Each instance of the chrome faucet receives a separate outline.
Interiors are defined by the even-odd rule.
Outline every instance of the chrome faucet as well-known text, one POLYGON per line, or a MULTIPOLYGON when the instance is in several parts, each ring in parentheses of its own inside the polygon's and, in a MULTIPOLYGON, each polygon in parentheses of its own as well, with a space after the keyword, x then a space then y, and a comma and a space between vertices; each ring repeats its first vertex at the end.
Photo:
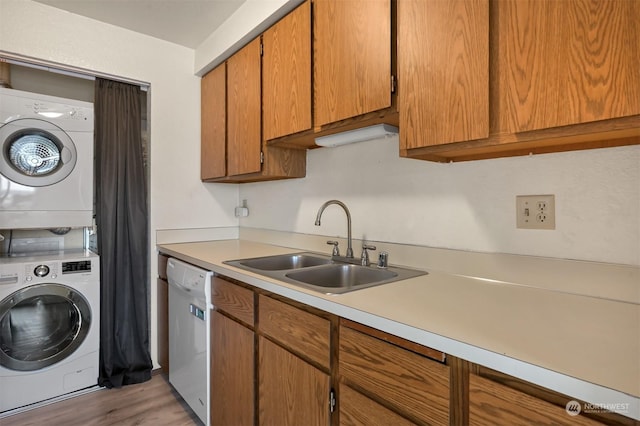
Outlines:
POLYGON ((345 204, 338 200, 329 200, 322 205, 318 211, 315 222, 316 227, 321 225, 321 218, 322 214, 326 207, 332 204, 336 204, 343 208, 346 214, 347 218, 347 235, 348 245, 346 253, 346 258, 353 258, 352 240, 351 221, 351 216, 349 210, 345 204))

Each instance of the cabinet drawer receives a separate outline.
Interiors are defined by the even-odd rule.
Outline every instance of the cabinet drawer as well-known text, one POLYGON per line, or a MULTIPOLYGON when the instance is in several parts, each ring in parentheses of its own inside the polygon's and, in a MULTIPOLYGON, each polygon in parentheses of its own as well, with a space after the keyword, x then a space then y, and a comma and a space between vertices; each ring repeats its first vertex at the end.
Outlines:
POLYGON ((512 426, 537 424, 542 425, 598 425, 602 423, 580 416, 569 416, 565 409, 529 395, 471 373, 469 385, 469 420, 471 425, 479 425, 496 426, 505 425, 512 426))
POLYGON ((330 332, 331 326, 330 321, 290 305, 263 295, 259 295, 259 320, 258 327, 260 332, 273 338, 289 349, 327 369, 330 369, 330 332))
POLYGON ((214 306, 217 310, 222 311, 253 327, 254 325, 254 292, 248 289, 229 282, 215 275, 212 280, 212 301, 214 306))
POLYGON ((429 424, 449 424, 450 375, 449 367, 407 350, 347 327, 340 326, 339 373, 344 380, 371 395, 375 399, 381 399, 400 413, 406 413, 408 417, 414 418, 429 424))

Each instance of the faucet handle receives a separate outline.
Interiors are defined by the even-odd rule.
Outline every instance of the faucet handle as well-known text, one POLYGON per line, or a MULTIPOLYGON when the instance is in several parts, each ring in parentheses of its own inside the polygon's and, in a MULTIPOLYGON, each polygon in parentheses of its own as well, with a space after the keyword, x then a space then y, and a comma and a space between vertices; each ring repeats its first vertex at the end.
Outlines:
POLYGON ((363 243, 362 250, 361 261, 361 265, 364 266, 369 266, 370 262, 369 261, 369 256, 367 250, 376 250, 376 247, 372 245, 368 245, 363 243))
POLYGON ((338 246, 338 241, 330 241, 332 240, 328 241, 327 240, 326 244, 331 245, 333 245, 332 256, 340 256, 340 254, 338 246))

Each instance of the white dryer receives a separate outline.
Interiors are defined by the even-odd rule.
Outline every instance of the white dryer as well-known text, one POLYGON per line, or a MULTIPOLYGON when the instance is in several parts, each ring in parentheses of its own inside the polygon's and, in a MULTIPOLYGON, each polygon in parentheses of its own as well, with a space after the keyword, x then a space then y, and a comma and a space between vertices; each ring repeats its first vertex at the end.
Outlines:
POLYGON ((92 103, 48 96, 0 87, 0 229, 22 229, 91 226, 93 213, 93 146, 94 116, 92 103))
POLYGON ((39 405, 53 398, 66 397, 78 391, 97 388, 99 369, 100 301, 100 271, 98 255, 87 251, 36 256, 12 257, 0 257, 0 418, 39 405))

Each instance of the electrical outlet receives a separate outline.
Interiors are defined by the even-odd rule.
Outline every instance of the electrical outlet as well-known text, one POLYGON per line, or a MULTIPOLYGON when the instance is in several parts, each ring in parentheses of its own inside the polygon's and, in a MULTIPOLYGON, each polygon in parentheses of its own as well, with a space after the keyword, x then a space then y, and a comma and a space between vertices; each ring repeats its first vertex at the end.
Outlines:
POLYGON ((555 195, 520 195, 516 197, 516 222, 517 228, 526 229, 555 229, 555 195))

